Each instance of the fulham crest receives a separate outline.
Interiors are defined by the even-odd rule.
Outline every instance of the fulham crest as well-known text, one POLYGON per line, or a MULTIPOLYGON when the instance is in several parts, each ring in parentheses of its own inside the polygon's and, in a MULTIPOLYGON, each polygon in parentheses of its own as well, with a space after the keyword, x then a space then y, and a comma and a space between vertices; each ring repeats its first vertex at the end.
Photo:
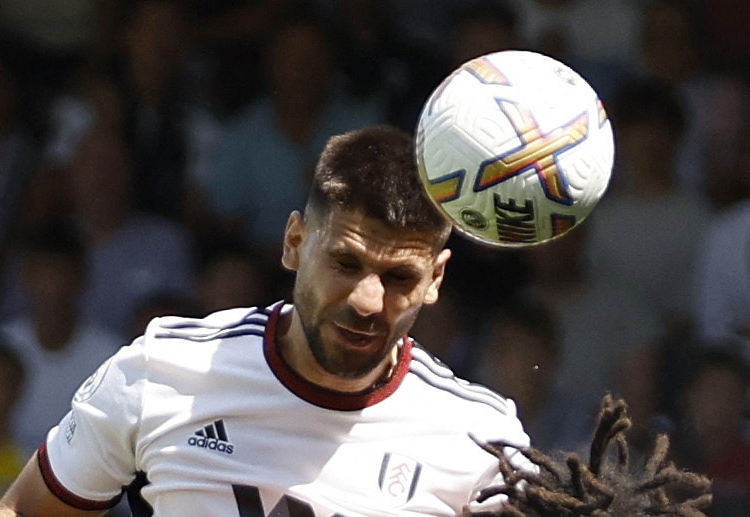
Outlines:
POLYGON ((381 493, 384 497, 392 502, 393 506, 402 505, 411 499, 415 492, 418 482, 421 469, 421 465, 411 458, 395 453, 386 453, 383 458, 378 481, 381 493))

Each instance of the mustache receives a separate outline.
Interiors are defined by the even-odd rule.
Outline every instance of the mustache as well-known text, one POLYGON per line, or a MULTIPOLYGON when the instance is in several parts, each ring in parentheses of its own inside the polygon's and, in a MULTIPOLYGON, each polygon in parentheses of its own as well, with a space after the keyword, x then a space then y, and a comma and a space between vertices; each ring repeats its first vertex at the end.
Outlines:
POLYGON ((350 308, 341 308, 331 315, 331 319, 337 324, 343 326, 352 331, 366 333, 385 334, 388 329, 384 320, 380 317, 376 315, 362 317, 350 308))

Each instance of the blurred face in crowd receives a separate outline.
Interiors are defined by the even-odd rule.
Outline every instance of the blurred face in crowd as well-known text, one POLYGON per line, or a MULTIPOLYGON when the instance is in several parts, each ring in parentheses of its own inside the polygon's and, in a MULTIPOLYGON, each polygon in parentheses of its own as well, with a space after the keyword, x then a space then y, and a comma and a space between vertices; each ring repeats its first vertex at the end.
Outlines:
POLYGON ((297 109, 307 111, 320 105, 328 95, 333 77, 333 59, 330 44, 320 30, 311 24, 300 22, 284 28, 275 37, 270 46, 266 59, 271 93, 279 104, 289 109, 297 109))
POLYGON ((71 165, 71 178, 72 196, 76 214, 80 217, 85 229, 110 229, 118 226, 128 210, 132 191, 133 172, 130 156, 124 141, 114 132, 101 131, 88 136, 80 145, 71 165))
POLYGON ((188 43, 188 24, 179 6, 172 1, 143 2, 137 9, 126 34, 125 43, 127 60, 131 80, 141 94, 158 96, 183 63, 187 53, 188 43))
POLYGON ((83 285, 83 272, 79 263, 75 257, 59 252, 31 252, 24 262, 23 275, 24 285, 29 293, 34 310, 41 315, 50 315, 75 303, 83 285))
POLYGON ((683 8, 675 6, 658 6, 647 12, 642 44, 643 60, 649 72, 658 78, 671 82, 680 80, 693 70, 697 61, 697 48, 689 18, 683 8))

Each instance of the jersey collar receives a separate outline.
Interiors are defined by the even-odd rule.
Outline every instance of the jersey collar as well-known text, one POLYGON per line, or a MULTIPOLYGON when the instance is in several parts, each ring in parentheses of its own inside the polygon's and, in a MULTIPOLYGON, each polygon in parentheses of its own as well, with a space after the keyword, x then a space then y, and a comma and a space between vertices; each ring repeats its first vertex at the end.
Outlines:
POLYGON ((276 341, 276 332, 280 313, 284 310, 289 310, 292 306, 279 303, 274 307, 269 319, 264 336, 264 354, 269 367, 280 382, 290 391, 303 400, 314 405, 327 409, 343 411, 351 411, 360 410, 378 403, 394 393, 401 383, 408 372, 413 342, 408 336, 404 336, 399 342, 398 360, 388 381, 375 387, 361 392, 351 393, 340 392, 321 387, 308 381, 291 369, 287 363, 279 353, 276 341))

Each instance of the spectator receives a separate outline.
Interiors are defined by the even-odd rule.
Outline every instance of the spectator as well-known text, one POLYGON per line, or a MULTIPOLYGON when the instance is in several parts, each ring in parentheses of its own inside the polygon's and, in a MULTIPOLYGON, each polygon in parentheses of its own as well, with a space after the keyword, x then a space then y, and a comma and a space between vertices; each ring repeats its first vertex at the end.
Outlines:
POLYGON ((656 317, 657 332, 680 332, 690 316, 690 284, 684 280, 692 277, 700 241, 711 215, 711 209, 705 197, 680 187, 676 172, 678 145, 684 128, 685 111, 674 91, 669 87, 654 81, 640 80, 624 85, 621 92, 611 105, 611 114, 618 140, 616 165, 610 192, 602 200, 587 222, 589 235, 588 250, 595 281, 611 292, 610 310, 617 311, 617 297, 629 295, 643 304, 646 311, 656 317))
MULTIPOLYGON (((455 233, 448 244, 453 251, 451 262, 453 273, 446 280, 446 287, 452 291, 456 299, 455 304, 461 307, 462 326, 477 329, 488 316, 488 299, 497 302, 500 298, 511 303, 523 279, 519 256, 513 252, 498 253, 496 249, 481 246, 455 233), (499 298, 496 293, 504 293, 499 298)), ((515 10, 510 8, 508 2, 473 0, 453 7, 453 24, 449 33, 450 46, 447 61, 450 68, 456 67, 468 60, 489 52, 500 51, 516 45, 518 17, 515 10)), ((466 350, 453 350, 461 356, 455 359, 469 368, 477 354, 471 348, 472 340, 462 335, 458 340, 466 350)), ((446 70, 442 73, 446 74, 451 70, 446 70)), ((458 363, 452 366, 460 368, 458 363)), ((437 87, 437 82, 430 87, 437 87)))
POLYGON ((7 65, 5 59, 0 58, 0 321, 12 310, 13 302, 9 284, 8 271, 14 268, 10 250, 12 241, 22 233, 22 221, 28 208, 23 197, 28 184, 33 180, 33 173, 36 162, 37 144, 30 128, 21 115, 21 88, 15 72, 7 65))
POLYGON ((676 449, 681 465, 705 474, 713 480, 714 502, 707 512, 709 516, 721 517, 746 516, 750 510, 750 442, 746 436, 747 392, 750 380, 746 363, 739 359, 732 348, 724 348, 712 343, 704 349, 700 348, 695 352, 693 364, 687 376, 687 384, 683 387, 681 412, 678 416, 675 435, 676 449))
POLYGON ((124 93, 121 86, 112 78, 106 74, 83 68, 75 77, 70 87, 62 91, 53 101, 48 112, 48 130, 45 138, 41 169, 45 171, 54 171, 68 167, 81 140, 94 128, 118 131, 123 131, 125 126, 126 112, 124 93))
POLYGON ((198 52, 196 65, 202 68, 203 81, 209 97, 215 100, 216 110, 221 118, 231 116, 261 93, 261 83, 258 79, 262 72, 262 47, 284 18, 295 11, 299 2, 295 0, 184 0, 184 4, 194 15, 192 32, 198 52))
POLYGON ((519 38, 523 47, 550 55, 571 66, 590 82, 601 96, 607 100, 618 88, 622 80, 630 75, 639 62, 638 47, 642 13, 637 3, 627 0, 511 0, 511 4, 519 14, 519 38))
POLYGON ((313 160, 331 134, 383 120, 384 114, 382 107, 357 100, 338 89, 335 82, 337 71, 331 42, 323 29, 312 18, 293 18, 277 31, 268 43, 265 60, 266 93, 228 123, 211 160, 210 177, 206 177, 203 185, 211 207, 230 227, 239 228, 260 253, 272 255, 272 264, 276 266, 280 243, 278 239, 286 223, 286 212, 303 207, 305 194, 304 189, 312 172, 313 160))
POLYGON ((22 284, 30 302, 29 311, 4 323, 0 329, 4 340, 14 347, 28 368, 28 380, 17 409, 14 433, 27 450, 34 450, 43 440, 46 434, 41 429, 52 424, 68 411, 70 399, 81 379, 92 373, 105 358, 116 350, 123 342, 112 333, 82 317, 79 304, 85 279, 84 248, 76 233, 68 227, 53 227, 43 234, 25 239, 21 251, 22 284))
MULTIPOLYGON (((726 176, 733 171, 739 157, 744 156, 746 145, 742 129, 747 117, 750 98, 746 84, 732 71, 716 71, 707 60, 704 53, 706 40, 700 37, 705 21, 689 3, 678 0, 661 0, 651 3, 644 11, 643 30, 640 43, 639 73, 674 90, 683 108, 683 129, 679 136, 677 150, 670 162, 674 162, 677 184, 700 197, 709 199, 716 204, 724 203, 720 199, 729 193, 725 189, 736 190, 739 184, 726 184, 726 176)), ((742 195, 748 195, 748 190, 743 190, 742 195)))
POLYGON ((262 261, 242 240, 227 242, 212 245, 204 258, 198 276, 198 304, 200 312, 205 315, 223 309, 246 306, 254 300, 262 300, 269 303, 291 294, 291 289, 284 290, 266 270, 262 261))
POLYGON ((745 360, 750 361, 750 199, 737 203, 719 212, 714 218, 704 237, 699 241, 700 247, 695 270, 694 285, 695 289, 692 301, 692 313, 696 326, 696 331, 701 339, 711 342, 716 341, 739 340, 745 344, 743 352, 745 360))
POLYGON ((120 335, 127 337, 135 304, 151 293, 169 290, 191 296, 194 291, 195 257, 194 239, 186 229, 173 221, 135 210, 132 204, 134 167, 123 139, 113 131, 102 131, 87 136, 78 149, 70 169, 72 210, 87 247, 87 275, 82 304, 84 315, 99 322, 120 335))
POLYGON ((610 190, 584 224, 562 239, 521 252, 530 277, 525 291, 536 292, 536 298, 554 304, 562 329, 563 350, 558 381, 564 392, 573 391, 592 399, 618 388, 616 371, 640 345, 680 334, 689 323, 691 290, 686 278, 691 278, 698 246, 696 238, 704 231, 710 212, 705 203, 677 187, 673 172, 669 168, 683 120, 681 108, 668 88, 649 82, 636 82, 622 89, 622 95, 611 106, 611 114, 617 133, 619 153, 610 190))
POLYGON ((559 390, 555 384, 561 353, 559 329, 555 314, 544 305, 520 300, 513 304, 498 310, 495 317, 490 319, 480 338, 480 359, 475 366, 475 373, 472 377, 496 390, 501 390, 517 404, 520 416, 524 421, 533 446, 541 450, 577 450, 588 441, 589 426, 588 422, 595 414, 597 400, 586 400, 574 392, 566 393, 559 390))
MULTIPOLYGON (((676 467, 669 457, 670 438, 664 434, 658 436, 651 450, 645 467, 632 472, 629 468, 630 449, 627 437, 631 424, 625 401, 608 395, 603 398, 587 455, 565 451, 549 454, 534 448, 525 449, 524 454, 540 469, 536 475, 527 475, 509 463, 503 455, 509 444, 497 443, 481 444, 484 449, 498 458, 504 482, 481 491, 479 499, 499 494, 507 498, 507 504, 499 511, 490 514, 500 516, 526 517, 591 516, 626 517, 661 515, 665 517, 706 517, 702 510, 712 502, 711 480, 703 475, 676 467)), ((483 516, 489 512, 466 512, 460 517, 483 516)))
POLYGON ((616 388, 614 372, 618 364, 634 345, 652 339, 659 329, 657 321, 649 307, 631 290, 612 290, 608 284, 598 281, 595 268, 588 253, 591 225, 588 221, 567 234, 564 238, 523 250, 520 254, 526 277, 519 289, 523 296, 544 304, 552 310, 560 328, 560 344, 562 349, 556 376, 557 389, 565 393, 574 393, 586 400, 595 401, 616 388))
POLYGON ((419 110, 428 90, 440 81, 440 73, 435 73, 431 60, 418 60, 414 58, 414 50, 404 41, 406 37, 397 30, 393 4, 387 1, 377 0, 313 0, 324 19, 324 23, 330 27, 338 63, 344 78, 346 90, 357 98, 364 100, 383 102, 387 111, 386 116, 392 122, 409 131, 413 129, 419 110))
POLYGON ((0 249, 15 233, 19 218, 21 192, 31 176, 36 159, 36 143, 29 128, 22 119, 20 111, 21 107, 18 81, 10 68, 0 61, 0 249))
POLYGON ((218 134, 218 124, 213 114, 201 101, 201 93, 188 72, 189 58, 193 52, 190 38, 191 20, 187 15, 181 0, 140 0, 126 4, 125 26, 122 43, 123 47, 120 80, 125 92, 126 136, 131 149, 136 172, 134 206, 139 209, 178 219, 183 215, 192 178, 199 174, 197 170, 218 134))

